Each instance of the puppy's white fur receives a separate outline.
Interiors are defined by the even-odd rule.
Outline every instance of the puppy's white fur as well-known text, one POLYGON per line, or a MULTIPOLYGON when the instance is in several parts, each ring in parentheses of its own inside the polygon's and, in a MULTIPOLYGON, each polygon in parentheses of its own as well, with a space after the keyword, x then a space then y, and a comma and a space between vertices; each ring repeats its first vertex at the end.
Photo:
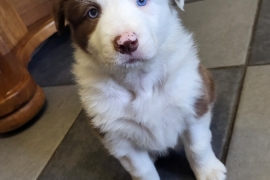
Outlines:
MULTIPOLYGON (((184 29, 178 17, 176 9, 170 4, 169 0, 149 0, 146 6, 138 7, 135 0, 95 0, 94 2, 100 5, 102 13, 94 31, 87 36, 88 42, 85 50, 77 46, 75 52, 76 63, 73 70, 79 87, 79 93, 85 109, 89 116, 93 116, 92 125, 106 135, 101 139, 109 152, 117 158, 131 175, 134 180, 160 180, 159 176, 149 155, 166 153, 169 148, 174 148, 177 144, 180 136, 183 140, 188 159, 193 170, 198 180, 225 180, 226 167, 215 157, 210 143, 211 139, 210 125, 212 104, 210 104, 207 112, 200 116, 196 115, 196 100, 203 95, 203 79, 199 72, 199 61, 191 34, 184 29), (112 42, 114 38, 126 32, 135 32, 139 41, 139 48, 131 55, 122 54, 114 50, 112 42), (131 57, 140 60, 133 63, 128 63, 131 57)), ((177 5, 183 10, 184 0, 176 0, 177 5)))

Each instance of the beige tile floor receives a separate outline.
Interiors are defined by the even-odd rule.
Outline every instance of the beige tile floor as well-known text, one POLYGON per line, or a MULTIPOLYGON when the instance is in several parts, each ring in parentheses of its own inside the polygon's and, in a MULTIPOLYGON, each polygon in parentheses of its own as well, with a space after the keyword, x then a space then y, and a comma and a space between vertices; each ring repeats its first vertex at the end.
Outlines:
POLYGON ((200 50, 200 56, 203 63, 209 68, 244 65, 246 61, 248 48, 250 43, 252 30, 255 18, 255 15, 257 10, 258 0, 204 0, 204 1, 188 4, 185 8, 185 12, 181 12, 181 14, 183 21, 187 28, 194 32, 195 38, 198 43, 198 46, 200 50))
POLYGON ((81 106, 75 86, 65 86, 61 87, 55 87, 43 88, 47 99, 47 104, 42 117, 24 131, 14 135, 0 138, 0 180, 32 180, 36 179, 49 160, 52 155, 68 131, 81 110, 81 106))
POLYGON ((227 160, 228 174, 228 180, 270 180, 270 65, 267 66, 262 66, 250 67, 248 68, 239 107, 235 125, 231 143, 227 160))

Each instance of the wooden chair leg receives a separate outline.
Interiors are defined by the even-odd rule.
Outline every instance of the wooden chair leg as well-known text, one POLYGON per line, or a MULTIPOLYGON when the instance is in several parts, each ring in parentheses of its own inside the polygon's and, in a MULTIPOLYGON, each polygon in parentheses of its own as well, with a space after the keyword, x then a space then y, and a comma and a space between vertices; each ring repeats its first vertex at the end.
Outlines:
POLYGON ((23 64, 23 63, 18 60, 11 53, 0 57, 0 133, 5 133, 16 129, 20 127, 26 123, 30 120, 39 112, 43 105, 45 100, 44 94, 42 90, 34 81, 23 64))

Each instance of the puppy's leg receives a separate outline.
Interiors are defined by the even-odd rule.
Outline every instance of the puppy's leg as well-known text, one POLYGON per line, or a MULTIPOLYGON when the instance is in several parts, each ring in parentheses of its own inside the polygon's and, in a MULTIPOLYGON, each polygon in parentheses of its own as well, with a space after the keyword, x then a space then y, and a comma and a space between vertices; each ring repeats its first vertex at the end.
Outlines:
POLYGON ((184 132, 182 137, 184 144, 187 157, 192 168, 195 174, 197 180, 226 180, 226 169, 224 165, 217 159, 212 149, 211 144, 211 136, 212 138, 211 132, 209 128, 211 120, 211 113, 210 111, 200 118, 196 118, 189 120, 186 131, 184 132))
POLYGON ((119 140, 117 144, 115 144, 109 148, 108 148, 111 153, 112 154, 117 158, 125 169, 129 172, 132 177, 133 180, 160 180, 159 176, 152 160, 147 151, 136 149, 130 145, 130 143, 124 140, 120 141, 119 140))
POLYGON ((121 163, 126 170, 130 173, 133 179, 134 180, 158 180, 160 179, 155 167, 150 157, 147 152, 135 150, 133 149, 125 156, 118 158, 121 163))

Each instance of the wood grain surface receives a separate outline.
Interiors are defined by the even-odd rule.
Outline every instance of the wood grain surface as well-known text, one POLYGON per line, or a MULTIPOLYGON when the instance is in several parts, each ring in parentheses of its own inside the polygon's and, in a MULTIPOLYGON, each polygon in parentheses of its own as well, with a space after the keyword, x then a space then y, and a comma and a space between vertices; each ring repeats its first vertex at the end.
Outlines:
POLYGON ((0 0, 0 133, 5 133, 17 129, 32 119, 40 110, 44 104, 45 98, 42 90, 34 81, 27 69, 27 66, 32 54, 39 45, 51 35, 56 32, 56 29, 52 18, 51 17, 51 2, 48 0, 0 0))
POLYGON ((9 0, 10 2, 16 10, 19 15, 26 26, 27 27, 31 26, 32 25, 41 19, 47 16, 51 15, 52 7, 52 1, 48 0, 9 0))
POLYGON ((28 32, 27 34, 14 49, 13 52, 17 59, 24 63, 24 64, 26 68, 28 64, 31 59, 31 56, 35 49, 43 42, 49 37, 56 32, 56 30, 54 22, 52 17, 51 16, 47 16, 34 24, 28 28, 28 32))
POLYGON ((8 0, 0 0, 0 55, 4 55, 11 51, 10 50, 14 48, 21 39, 26 35, 27 31, 27 29, 20 17, 8 0))
POLYGON ((22 106, 24 104, 31 99, 35 92, 37 87, 36 83, 33 80, 28 72, 22 64, 21 62, 16 59, 13 55, 9 53, 7 55, 0 57, 0 113, 0 117, 8 114, 16 110, 22 106))

